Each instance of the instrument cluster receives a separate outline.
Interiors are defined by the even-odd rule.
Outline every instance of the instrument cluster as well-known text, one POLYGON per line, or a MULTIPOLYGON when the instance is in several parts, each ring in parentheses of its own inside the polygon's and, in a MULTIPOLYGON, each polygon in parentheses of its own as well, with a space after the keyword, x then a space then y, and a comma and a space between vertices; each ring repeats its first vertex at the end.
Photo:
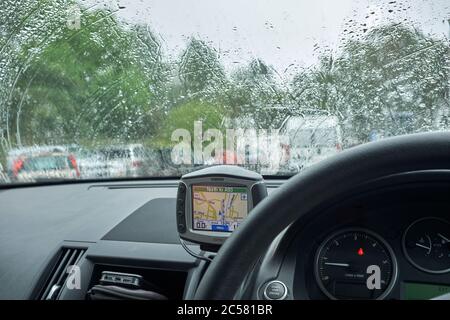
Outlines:
MULTIPOLYGON (((330 299, 382 299, 387 298, 397 281, 399 269, 397 256, 388 241, 374 231, 364 228, 346 228, 330 233, 321 243, 316 252, 314 260, 314 274, 317 285, 323 294, 330 299)), ((402 253, 408 262, 415 268, 421 272, 437 275, 450 273, 450 223, 444 219, 433 217, 427 217, 416 220, 407 227, 401 238, 402 253)), ((407 282, 403 287, 405 288, 404 297, 433 298, 450 291, 450 286, 439 284, 427 284, 427 290, 417 290, 419 284, 407 282)))

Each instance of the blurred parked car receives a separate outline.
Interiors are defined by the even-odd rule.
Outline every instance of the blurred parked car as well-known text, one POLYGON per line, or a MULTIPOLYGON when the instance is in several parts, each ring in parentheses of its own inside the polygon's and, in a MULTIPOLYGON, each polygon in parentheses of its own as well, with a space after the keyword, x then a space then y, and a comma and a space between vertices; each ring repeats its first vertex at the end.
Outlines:
POLYGON ((14 161, 12 169, 12 177, 14 181, 23 182, 33 182, 41 180, 47 180, 72 179, 79 178, 80 174, 77 163, 74 156, 68 153, 63 152, 51 153, 47 153, 37 153, 20 157, 14 161))
POLYGON ((295 117, 289 117, 285 120, 280 128, 279 132, 281 136, 285 137, 286 141, 285 149, 286 153, 289 157, 289 166, 294 167, 296 171, 308 166, 339 152, 342 150, 342 139, 340 126, 337 117, 333 116, 297 116, 295 117))
POLYGON ((142 144, 130 144, 128 145, 124 145, 112 146, 101 150, 107 164, 109 172, 109 176, 114 177, 129 177, 146 176, 151 168, 151 164, 147 155, 146 150, 142 144))
POLYGON ((105 155, 101 152, 84 150, 80 150, 77 154, 77 159, 80 172, 80 177, 85 179, 89 179, 103 177, 108 177, 110 174, 110 170, 109 170, 105 155))
POLYGON ((14 165, 17 161, 26 157, 30 157, 37 154, 42 153, 49 153, 68 152, 66 147, 61 145, 43 145, 41 146, 35 145, 33 146, 21 147, 10 149, 7 154, 6 165, 6 169, 9 176, 13 177, 14 165))

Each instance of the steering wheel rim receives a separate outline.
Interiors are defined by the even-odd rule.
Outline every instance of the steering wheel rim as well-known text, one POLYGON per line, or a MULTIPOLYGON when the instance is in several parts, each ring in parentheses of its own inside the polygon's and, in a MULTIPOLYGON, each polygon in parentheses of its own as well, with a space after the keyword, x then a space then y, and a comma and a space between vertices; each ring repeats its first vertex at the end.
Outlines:
POLYGON ((255 260, 263 255, 275 237, 289 225, 321 204, 338 196, 365 182, 385 176, 406 172, 439 169, 450 169, 450 132, 431 132, 394 137, 362 145, 346 150, 335 156, 325 160, 299 173, 291 178, 272 194, 257 205, 245 221, 227 240, 221 248, 203 276, 195 295, 195 299, 233 299, 235 295, 255 260))

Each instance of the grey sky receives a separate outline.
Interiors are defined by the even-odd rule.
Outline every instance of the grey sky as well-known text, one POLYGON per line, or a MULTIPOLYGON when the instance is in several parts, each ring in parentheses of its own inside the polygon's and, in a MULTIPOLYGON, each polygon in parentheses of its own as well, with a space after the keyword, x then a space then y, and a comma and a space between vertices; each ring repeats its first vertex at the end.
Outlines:
POLYGON ((222 62, 227 69, 245 64, 254 57, 258 57, 274 67, 281 74, 288 70, 284 76, 294 73, 296 68, 308 66, 316 62, 319 55, 325 50, 337 51, 345 38, 363 35, 365 29, 369 29, 381 24, 400 22, 417 27, 425 32, 440 36, 448 36, 449 28, 447 20, 450 16, 450 0, 409 0, 403 1, 335 0, 216 0, 107 0, 100 1, 102 6, 106 2, 113 7, 124 7, 116 12, 119 17, 130 23, 147 23, 162 40, 165 52, 169 57, 176 58, 185 47, 188 38, 192 36, 200 38, 208 42, 220 52, 222 62))

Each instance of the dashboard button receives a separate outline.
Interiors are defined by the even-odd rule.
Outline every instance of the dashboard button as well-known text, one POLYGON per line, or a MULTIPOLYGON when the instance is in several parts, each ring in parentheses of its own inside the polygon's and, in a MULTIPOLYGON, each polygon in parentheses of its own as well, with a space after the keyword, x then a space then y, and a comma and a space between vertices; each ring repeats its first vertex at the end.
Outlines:
POLYGON ((178 212, 180 210, 183 211, 185 210, 185 203, 184 198, 179 198, 177 199, 177 203, 176 208, 178 212))
POLYGON ((183 223, 179 223, 178 225, 178 229, 179 233, 184 233, 186 231, 186 227, 183 223))
POLYGON ((265 286, 263 294, 264 294, 264 298, 267 300, 282 300, 286 298, 287 294, 287 288, 286 286, 283 282, 276 280, 270 282, 265 286))

